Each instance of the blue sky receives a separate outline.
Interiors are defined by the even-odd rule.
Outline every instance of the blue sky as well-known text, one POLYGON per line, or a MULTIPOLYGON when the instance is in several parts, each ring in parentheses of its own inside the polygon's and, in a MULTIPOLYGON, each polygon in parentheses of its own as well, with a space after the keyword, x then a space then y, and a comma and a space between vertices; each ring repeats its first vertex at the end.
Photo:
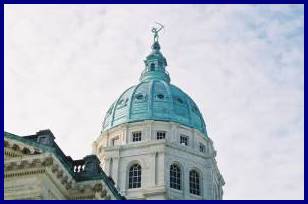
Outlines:
POLYGON ((20 135, 28 135, 47 128, 52 130, 60 147, 75 159, 91 153, 91 144, 99 134, 105 113, 114 100, 129 86, 136 84, 143 68, 143 60, 150 51, 152 36, 150 29, 154 21, 162 22, 166 27, 160 38, 162 50, 168 61, 167 69, 171 75, 171 82, 181 88, 195 100, 203 114, 206 121, 208 132, 218 152, 217 159, 219 167, 226 181, 224 199, 304 199, 304 193, 304 49, 304 5, 298 5, 54 5, 5 5, 5 130, 20 135))

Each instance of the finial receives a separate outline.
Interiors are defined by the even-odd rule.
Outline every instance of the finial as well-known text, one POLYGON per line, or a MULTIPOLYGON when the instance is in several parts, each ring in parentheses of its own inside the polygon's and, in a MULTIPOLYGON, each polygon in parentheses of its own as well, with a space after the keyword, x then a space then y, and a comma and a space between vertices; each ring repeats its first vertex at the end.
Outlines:
POLYGON ((157 34, 165 27, 163 25, 157 22, 154 22, 160 27, 156 28, 158 27, 152 27, 152 30, 151 30, 154 35, 154 43, 157 42, 158 42, 159 35, 157 34))

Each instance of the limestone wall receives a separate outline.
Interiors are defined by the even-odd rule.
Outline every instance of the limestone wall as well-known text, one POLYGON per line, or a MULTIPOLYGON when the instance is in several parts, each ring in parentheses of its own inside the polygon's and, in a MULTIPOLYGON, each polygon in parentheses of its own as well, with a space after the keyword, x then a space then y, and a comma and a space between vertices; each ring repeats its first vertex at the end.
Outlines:
POLYGON ((216 186, 221 189, 221 182, 216 184, 215 178, 220 176, 215 159, 216 153, 213 147, 212 141, 197 130, 190 128, 171 122, 145 121, 121 125, 103 133, 93 144, 93 150, 101 160, 104 171, 111 176, 122 193, 129 199, 222 199, 222 190, 218 197, 213 187, 216 186), (169 167, 173 162, 177 162, 181 166, 182 174, 182 186, 181 190, 171 189, 169 183, 170 177, 169 167), (141 188, 128 189, 129 168, 136 163, 140 164, 142 168, 141 188), (200 173, 201 179, 201 195, 196 195, 190 194, 189 189, 189 171, 193 169, 200 173), (133 132, 142 131, 142 140, 137 142, 132 142, 133 132), (187 145, 180 144, 180 138, 181 134, 186 136, 190 139, 187 145), (157 140, 157 131, 166 131, 166 138, 161 140, 157 140), (204 149, 201 153, 200 144, 204 145, 204 149), (118 138, 116 144, 113 138, 118 138))

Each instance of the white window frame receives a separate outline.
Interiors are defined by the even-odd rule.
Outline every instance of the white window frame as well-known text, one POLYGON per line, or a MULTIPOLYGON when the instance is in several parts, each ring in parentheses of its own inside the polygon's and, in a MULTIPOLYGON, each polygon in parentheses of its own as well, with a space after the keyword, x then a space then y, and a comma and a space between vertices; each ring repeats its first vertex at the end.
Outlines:
POLYGON ((132 134, 132 140, 130 141, 135 142, 141 142, 142 140, 142 131, 133 131, 132 134), (136 133, 140 134, 140 139, 136 140, 135 139, 135 134, 138 134, 136 133))
POLYGON ((128 189, 141 188, 142 176, 142 168, 140 164, 136 163, 136 164, 131 165, 129 169, 128 170, 128 189))
POLYGON ((203 153, 207 152, 206 151, 206 146, 202 143, 200 141, 199 146, 199 151, 203 153))
POLYGON ((162 140, 166 139, 166 133, 168 132, 160 130, 156 132, 156 140, 162 140))
POLYGON ((182 145, 189 146, 189 136, 185 135, 181 134, 183 135, 180 135, 180 144, 182 145), (186 143, 185 141, 183 142, 182 143, 182 138, 186 138, 186 143))
POLYGON ((198 196, 201 196, 201 185, 202 185, 200 173, 194 169, 189 171, 189 190, 190 194, 198 196))
POLYGON ((115 141, 118 141, 116 140, 120 141, 120 137, 118 136, 111 138, 111 146, 118 146, 120 144, 117 144, 115 145, 115 141))

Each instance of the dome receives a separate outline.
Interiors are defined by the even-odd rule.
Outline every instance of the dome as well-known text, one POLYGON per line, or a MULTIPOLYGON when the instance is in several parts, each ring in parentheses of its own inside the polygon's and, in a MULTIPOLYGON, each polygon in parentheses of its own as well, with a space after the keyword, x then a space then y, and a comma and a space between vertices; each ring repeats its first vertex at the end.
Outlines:
POLYGON ((141 75, 139 84, 136 85, 129 88, 121 94, 108 110, 105 117, 102 130, 105 131, 116 126, 124 123, 141 121, 146 120, 169 121, 175 122, 198 130, 206 136, 207 136, 204 120, 195 102, 184 92, 179 88, 171 84, 169 75, 165 68, 167 65, 167 61, 160 51, 160 46, 157 40, 152 47, 152 53, 146 57, 145 64, 145 68, 141 75))

